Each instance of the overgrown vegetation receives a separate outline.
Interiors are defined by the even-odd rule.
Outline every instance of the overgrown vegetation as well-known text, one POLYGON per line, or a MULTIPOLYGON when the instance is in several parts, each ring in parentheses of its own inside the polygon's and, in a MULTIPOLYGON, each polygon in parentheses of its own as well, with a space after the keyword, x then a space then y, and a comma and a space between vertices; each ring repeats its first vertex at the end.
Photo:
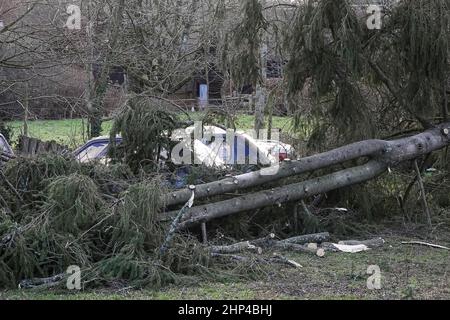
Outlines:
MULTIPOLYGON (((214 279, 249 277, 265 274, 265 265, 251 253, 246 260, 228 256, 213 257, 199 238, 208 238, 210 244, 221 244, 267 236, 271 232, 282 238, 300 234, 327 231, 337 238, 370 236, 379 232, 385 221, 424 232, 418 234, 432 236, 439 232, 448 235, 450 218, 449 157, 448 148, 434 155, 420 156, 413 162, 406 162, 375 181, 329 192, 294 203, 283 203, 293 199, 287 196, 261 208, 208 222, 208 230, 179 230, 170 238, 170 221, 160 219, 164 210, 179 210, 181 205, 167 208, 164 199, 178 178, 183 186, 214 181, 249 168, 222 170, 193 166, 187 169, 178 167, 168 160, 175 141, 171 140, 172 132, 186 125, 178 105, 175 112, 161 102, 186 84, 185 74, 198 67, 207 73, 218 66, 206 57, 222 49, 223 74, 230 83, 230 92, 248 85, 268 90, 263 71, 268 65, 262 55, 266 42, 274 42, 269 51, 279 63, 284 79, 279 81, 278 88, 286 86, 287 90, 272 89, 266 108, 271 119, 269 127, 290 127, 292 118, 272 118, 275 96, 290 103, 290 111, 294 116, 294 136, 300 140, 309 140, 308 150, 302 150, 299 157, 362 139, 379 138, 388 139, 406 136, 448 120, 448 92, 450 8, 448 0, 405 0, 386 8, 382 30, 371 30, 365 27, 366 17, 356 11, 351 1, 309 0, 282 10, 284 17, 266 13, 270 9, 257 0, 246 0, 241 5, 242 13, 230 27, 212 31, 213 36, 202 35, 201 49, 192 53, 196 58, 191 61, 186 51, 193 18, 179 19, 181 13, 173 14, 176 30, 158 20, 147 23, 146 18, 160 14, 131 1, 136 10, 124 16, 124 1, 115 12, 116 23, 107 38, 118 35, 119 24, 123 23, 124 33, 112 42, 104 41, 107 51, 99 53, 108 66, 101 70, 101 80, 88 98, 95 106, 90 115, 93 137, 100 134, 109 67, 126 64, 131 81, 131 92, 125 105, 112 122, 106 122, 103 128, 110 138, 109 158, 103 163, 81 164, 70 156, 52 155, 15 158, 0 167, 0 287, 32 286, 33 279, 62 275, 71 264, 82 267, 84 288, 109 287, 157 288, 175 283, 214 279), (211 45, 211 39, 222 41, 222 33, 231 45, 211 45), (155 39, 159 49, 145 47, 145 41, 155 39), (119 50, 124 43, 136 55, 128 55, 119 50), (136 19, 132 29, 125 28, 125 19, 136 19), (431 218, 424 215, 424 208, 432 212, 431 218), (164 52, 169 42, 175 48, 164 52), (139 34, 139 41, 127 36, 139 34), (171 33, 169 38, 162 37, 164 32, 171 33), (181 178, 178 170, 186 170, 181 178), (423 176, 423 186, 417 183, 423 176), (119 134, 122 142, 115 142, 119 134)), ((209 189, 206 197, 195 201, 195 206, 240 196, 240 192, 272 191, 279 186, 308 180, 367 163, 367 156, 355 160, 249 189, 211 196, 209 189)), ((252 117, 210 112, 196 116, 209 123, 222 123, 229 127, 246 129, 255 128, 252 117)), ((78 146, 86 137, 83 120, 75 120, 75 129, 65 129, 72 146, 78 146)), ((0 121, 0 131, 9 140, 23 123, 13 123, 13 132, 0 121)), ((220 20, 226 17, 224 2, 216 7, 220 20)), ((50 126, 42 136, 61 135, 50 126)), ((43 122, 24 121, 28 130, 43 122)), ((449 134, 443 129, 437 136, 439 141, 449 134)), ((347 276, 357 278, 353 268, 347 276)), ((197 1, 193 1, 191 10, 195 13, 197 1)), ((263 89, 258 104, 264 104, 263 89)), ((417 154, 426 147, 419 144, 417 154)), ((390 150, 378 150, 376 156, 390 150)))
MULTIPOLYGON (((261 270, 243 262, 236 265, 211 260, 210 252, 194 236, 187 233, 177 233, 165 251, 160 251, 168 236, 169 224, 160 220, 160 215, 165 206, 162 200, 168 184, 158 173, 157 162, 162 149, 171 150, 170 130, 179 127, 175 116, 146 102, 138 101, 131 103, 128 109, 118 116, 111 132, 113 138, 120 132, 124 141, 112 151, 117 162, 106 165, 95 162, 82 165, 70 156, 44 155, 36 157, 18 157, 2 166, 0 208, 0 287, 16 287, 19 282, 28 287, 34 278, 45 278, 64 273, 68 265, 82 266, 84 287, 92 287, 110 285, 125 285, 156 288, 168 284, 200 277, 207 279, 217 279, 240 276, 250 276, 258 274, 261 270)), ((195 169, 188 179, 195 179, 195 169)))
POLYGON ((316 144, 328 142, 328 146, 358 140, 383 136, 392 132, 417 128, 417 124, 423 127, 428 127, 438 119, 448 119, 447 85, 448 76, 450 15, 449 2, 444 0, 420 1, 410 0, 398 2, 397 4, 384 6, 380 29, 367 29, 367 15, 358 14, 357 6, 352 6, 352 1, 309 0, 304 7, 296 12, 295 24, 287 38, 287 50, 291 58, 286 67, 287 85, 292 109, 302 116, 305 112, 318 121, 311 142, 316 144), (305 94, 313 98, 313 103, 309 109, 296 103, 305 94))
POLYGON ((110 155, 113 160, 122 161, 128 164, 133 171, 137 172, 141 170, 148 171, 155 171, 159 166, 162 151, 170 152, 174 143, 172 140, 172 132, 180 127, 180 122, 175 114, 164 109, 153 100, 140 98, 135 98, 130 100, 126 108, 115 119, 110 135, 110 155), (116 135, 120 135, 123 141, 120 145, 116 144, 116 135))
POLYGON ((85 276, 85 287, 118 283, 127 283, 135 287, 150 286, 154 288, 170 283, 175 283, 186 277, 201 276, 214 278, 218 274, 211 271, 213 266, 207 251, 195 238, 181 234, 176 236, 167 252, 162 257, 159 251, 167 234, 167 225, 158 221, 158 215, 163 205, 161 201, 164 190, 158 177, 151 178, 147 177, 136 178, 136 182, 128 186, 132 182, 130 172, 117 174, 117 166, 107 167, 103 165, 100 175, 96 164, 92 166, 77 166, 73 161, 56 156, 47 156, 34 159, 19 158, 7 164, 6 177, 15 177, 17 172, 23 172, 23 180, 19 179, 14 190, 2 182, 2 198, 7 199, 22 198, 9 207, 2 203, 0 214, 0 287, 16 287, 21 280, 52 276, 64 272, 69 265, 81 265, 85 276), (104 184, 106 176, 122 186, 128 185, 119 194, 105 193, 104 184), (35 169, 32 174, 24 174, 32 168, 39 168, 45 164, 46 171, 35 169), (119 183, 123 178, 123 184, 119 183))

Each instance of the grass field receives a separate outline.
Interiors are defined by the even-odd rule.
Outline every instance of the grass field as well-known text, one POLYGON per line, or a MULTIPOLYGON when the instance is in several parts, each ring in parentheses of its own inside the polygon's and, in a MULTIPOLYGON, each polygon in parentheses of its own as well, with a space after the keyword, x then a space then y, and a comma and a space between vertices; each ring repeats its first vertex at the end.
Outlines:
MULTIPOLYGON (((85 119, 69 119, 67 120, 41 120, 31 121, 28 123, 29 131, 29 135, 32 137, 38 138, 45 141, 49 141, 53 140, 73 148, 80 145, 87 140, 86 126, 87 122, 85 119)), ((254 117, 247 115, 240 115, 236 124, 239 129, 246 130, 253 128, 254 122, 254 117)), ((290 129, 291 118, 285 117, 274 117, 274 128, 286 130, 290 129)), ((16 140, 19 135, 23 132, 23 122, 19 121, 15 121, 7 123, 13 130, 13 140, 16 140)), ((111 120, 103 123, 103 134, 105 135, 109 134, 112 124, 111 120)), ((195 120, 200 118, 201 120, 202 114, 195 114, 191 117, 195 120)))
POLYGON ((159 291, 145 290, 115 290, 107 289, 77 293, 44 291, 45 292, 19 291, 0 292, 0 299, 75 300, 114 300, 123 299, 146 300, 181 300, 185 299, 204 300, 216 299, 235 300, 274 300, 321 300, 325 299, 340 300, 407 299, 450 299, 450 251, 417 246, 405 246, 400 243, 407 238, 389 237, 384 248, 357 254, 331 253, 321 258, 306 254, 292 254, 287 256, 302 265, 301 270, 274 266, 270 274, 258 281, 246 281, 230 283, 205 283, 187 286, 172 286, 159 291), (369 290, 367 286, 368 277, 367 270, 370 265, 378 265, 381 270, 381 290, 369 290))

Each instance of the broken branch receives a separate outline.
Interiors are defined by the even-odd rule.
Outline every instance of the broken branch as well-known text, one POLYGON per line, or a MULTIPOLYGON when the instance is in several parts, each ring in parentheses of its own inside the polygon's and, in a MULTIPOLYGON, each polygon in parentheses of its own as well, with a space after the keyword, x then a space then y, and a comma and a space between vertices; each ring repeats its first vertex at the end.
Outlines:
POLYGON ((450 250, 450 248, 444 246, 438 245, 433 244, 419 241, 412 241, 410 242, 402 242, 403 245, 416 245, 425 246, 433 248, 446 250, 450 250))
POLYGON ((220 254, 232 254, 241 253, 247 251, 249 251, 254 252, 258 254, 262 254, 262 248, 256 246, 251 244, 249 241, 245 241, 247 242, 242 242, 231 245, 225 246, 214 246, 210 247, 210 249, 211 253, 220 254))

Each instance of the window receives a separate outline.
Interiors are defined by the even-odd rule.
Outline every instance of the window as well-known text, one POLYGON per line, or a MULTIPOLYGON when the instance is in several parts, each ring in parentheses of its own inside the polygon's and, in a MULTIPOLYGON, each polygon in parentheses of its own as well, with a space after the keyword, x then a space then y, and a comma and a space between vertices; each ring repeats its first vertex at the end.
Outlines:
POLYGON ((94 160, 98 160, 104 157, 106 153, 106 150, 108 146, 109 142, 105 141, 97 141, 99 142, 94 142, 85 147, 85 148, 78 153, 77 158, 80 162, 85 163, 94 160))
POLYGON ((11 154, 13 153, 11 148, 3 136, 0 136, 0 151, 4 153, 11 154))

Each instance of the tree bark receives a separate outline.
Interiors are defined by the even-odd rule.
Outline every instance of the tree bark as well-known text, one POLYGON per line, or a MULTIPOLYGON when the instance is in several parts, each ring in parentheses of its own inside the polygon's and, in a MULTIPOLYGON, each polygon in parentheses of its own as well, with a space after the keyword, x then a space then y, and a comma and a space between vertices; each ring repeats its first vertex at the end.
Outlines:
MULTIPOLYGON (((91 91, 88 95, 88 105, 90 129, 90 138, 92 138, 100 136, 102 131, 102 118, 104 111, 103 109, 104 99, 108 89, 110 73, 111 69, 114 65, 114 58, 120 38, 120 31, 122 24, 123 15, 125 8, 125 0, 119 0, 117 6, 114 8, 111 19, 111 24, 108 37, 109 45, 103 61, 101 65, 101 70, 97 80, 89 86, 92 86, 91 91)), ((89 72, 92 72, 92 66, 88 67, 89 72)), ((95 47, 90 43, 92 49, 95 47)), ((89 31, 93 33, 93 28, 89 31)), ((93 41, 91 37, 89 41, 93 41)), ((88 76, 92 77, 92 73, 88 76)), ((93 63, 90 60, 89 63, 93 63)))
POLYGON ((308 244, 311 243, 322 243, 330 240, 330 234, 328 233, 320 233, 318 234, 304 235, 287 239, 281 242, 288 243, 302 245, 308 244))
POLYGON ((232 254, 241 253, 247 251, 249 251, 254 252, 258 254, 262 254, 262 249, 252 244, 248 241, 244 242, 242 242, 230 245, 224 246, 212 246, 209 248, 211 252, 211 253, 220 254, 232 254))
POLYGON ((237 213, 274 205, 300 200, 308 197, 327 192, 344 187, 360 183, 374 178, 386 171, 387 165, 376 161, 372 161, 367 164, 362 166, 341 171, 322 177, 303 182, 252 194, 224 201, 196 207, 191 209, 185 217, 179 227, 184 228, 199 224, 199 223, 228 216, 237 213))

